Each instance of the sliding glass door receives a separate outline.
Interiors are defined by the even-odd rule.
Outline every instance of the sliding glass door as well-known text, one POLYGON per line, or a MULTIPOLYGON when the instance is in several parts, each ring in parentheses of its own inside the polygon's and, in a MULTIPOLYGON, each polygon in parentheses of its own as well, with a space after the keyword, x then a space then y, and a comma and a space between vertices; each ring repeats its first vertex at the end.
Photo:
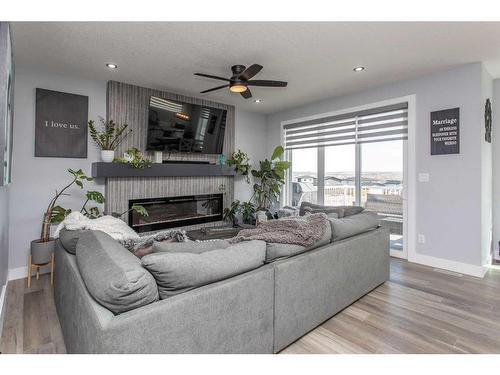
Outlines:
POLYGON ((297 207, 303 202, 308 202, 332 206, 349 205, 360 205, 366 209, 378 213, 382 226, 389 228, 391 235, 391 256, 406 257, 405 244, 405 220, 406 204, 404 195, 405 189, 405 169, 408 116, 407 103, 393 105, 351 113, 310 119, 284 125, 286 154, 292 165, 286 189, 287 204, 297 207))

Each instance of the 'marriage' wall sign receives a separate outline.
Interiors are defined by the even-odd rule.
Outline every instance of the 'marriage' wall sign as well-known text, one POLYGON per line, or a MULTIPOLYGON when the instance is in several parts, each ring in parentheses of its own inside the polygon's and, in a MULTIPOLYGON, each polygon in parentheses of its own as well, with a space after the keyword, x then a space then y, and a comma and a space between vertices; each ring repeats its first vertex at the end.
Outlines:
POLYGON ((60 92, 36 88, 36 95, 35 145, 35 157, 87 158, 88 137, 87 133, 88 111, 88 97, 79 95, 60 92))
POLYGON ((450 109, 431 112, 430 126, 431 128, 431 155, 450 154, 459 154, 459 121, 459 108, 450 109))

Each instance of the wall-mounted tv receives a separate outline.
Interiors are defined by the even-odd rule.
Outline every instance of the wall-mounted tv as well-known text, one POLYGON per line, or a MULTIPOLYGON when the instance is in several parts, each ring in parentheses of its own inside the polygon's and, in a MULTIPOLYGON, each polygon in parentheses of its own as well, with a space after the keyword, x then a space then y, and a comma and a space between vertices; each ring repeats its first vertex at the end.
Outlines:
POLYGON ((222 154, 226 122, 227 110, 164 99, 151 96, 149 106, 147 141, 146 150, 179 153, 222 154))

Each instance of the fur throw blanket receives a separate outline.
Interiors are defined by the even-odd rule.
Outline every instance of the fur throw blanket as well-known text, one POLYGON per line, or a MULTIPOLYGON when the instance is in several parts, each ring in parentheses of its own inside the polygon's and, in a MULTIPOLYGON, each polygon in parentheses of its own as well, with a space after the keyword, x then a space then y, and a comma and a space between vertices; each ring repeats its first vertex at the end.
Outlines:
POLYGON ((256 240, 262 240, 267 242, 287 244, 294 244, 309 247, 321 239, 325 232, 326 226, 330 225, 326 214, 320 213, 299 217, 294 217, 268 221, 260 224, 256 228, 241 230, 236 237, 229 241, 233 242, 256 240))
POLYGON ((140 236, 121 219, 109 215, 94 219, 90 219, 79 212, 72 212, 59 224, 54 234, 54 238, 58 238, 60 231, 64 228, 68 230, 98 230, 106 233, 119 242, 130 251, 139 256, 152 252, 152 246, 155 241, 162 242, 162 241, 177 242, 186 242, 188 238, 184 230, 173 229, 144 236, 140 236))
POLYGON ((60 230, 64 228, 68 230, 98 230, 106 233, 116 240, 121 242, 133 240, 139 240, 140 236, 121 219, 108 215, 94 219, 90 219, 79 212, 71 212, 58 226, 53 236, 58 239, 60 230))

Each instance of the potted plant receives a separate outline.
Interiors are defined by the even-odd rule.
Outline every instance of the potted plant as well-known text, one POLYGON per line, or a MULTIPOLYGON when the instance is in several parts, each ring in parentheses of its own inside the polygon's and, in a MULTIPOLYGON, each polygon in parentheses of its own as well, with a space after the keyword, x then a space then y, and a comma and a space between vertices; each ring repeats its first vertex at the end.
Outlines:
POLYGON ((225 162, 229 166, 234 166, 236 173, 240 174, 246 177, 247 183, 250 183, 249 173, 251 168, 249 156, 245 152, 238 150, 237 152, 233 152, 230 158, 225 162))
POLYGON ((127 123, 121 126, 115 124, 113 120, 106 121, 100 116, 100 121, 102 126, 102 130, 97 130, 94 121, 90 120, 88 124, 90 131, 90 135, 95 144, 101 149, 101 160, 104 162, 112 162, 114 158, 114 151, 123 140, 129 135, 132 130, 125 131, 128 127, 127 123))
MULTIPOLYGON (((84 172, 80 169, 76 171, 68 168, 68 171, 72 177, 72 181, 60 190, 56 190, 54 197, 51 200, 43 216, 40 238, 31 242, 31 249, 32 263, 39 264, 49 263, 54 247, 55 240, 50 237, 50 225, 62 221, 70 211, 56 204, 60 197, 70 195, 65 192, 74 185, 83 188, 84 181, 93 181, 91 177, 86 176, 84 172)), ((96 201, 98 204, 104 202, 104 198, 100 192, 94 191, 89 191, 86 195, 86 200, 80 212, 90 215, 100 215, 96 206, 87 211, 86 204, 90 201, 96 201)))
POLYGON ((114 158, 114 162, 126 164, 138 169, 148 168, 152 166, 152 162, 144 158, 144 155, 136 148, 134 147, 127 150, 124 154, 123 158, 114 158))
POLYGON ((255 202, 257 206, 257 214, 261 211, 268 213, 271 204, 278 201, 281 193, 282 186, 285 182, 285 173, 291 167, 291 162, 281 160, 284 150, 282 146, 277 146, 274 150, 270 160, 266 159, 259 162, 259 170, 253 169, 251 172, 254 177, 259 180, 253 186, 254 194, 252 198, 255 202))
POLYGON ((242 220, 244 224, 253 225, 255 225, 256 220, 255 216, 256 210, 256 205, 249 201, 248 202, 244 202, 240 204, 240 211, 242 215, 242 220))
POLYGON ((232 202, 230 207, 228 207, 224 208, 223 213, 223 219, 224 221, 232 223, 233 227, 238 227, 238 221, 237 214, 239 213, 239 209, 240 201, 236 200, 232 202))

